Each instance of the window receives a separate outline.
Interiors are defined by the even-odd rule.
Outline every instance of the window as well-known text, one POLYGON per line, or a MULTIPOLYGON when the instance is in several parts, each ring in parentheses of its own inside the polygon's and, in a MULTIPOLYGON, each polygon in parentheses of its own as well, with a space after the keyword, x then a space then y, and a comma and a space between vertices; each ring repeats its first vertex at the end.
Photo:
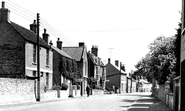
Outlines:
POLYGON ((48 89, 49 83, 49 73, 46 73, 46 85, 48 89))
POLYGON ((49 49, 47 49, 46 52, 46 65, 49 66, 49 49))
POLYGON ((33 63, 36 63, 36 45, 33 45, 33 63))
POLYGON ((36 71, 33 71, 33 77, 38 77, 36 75, 36 71))

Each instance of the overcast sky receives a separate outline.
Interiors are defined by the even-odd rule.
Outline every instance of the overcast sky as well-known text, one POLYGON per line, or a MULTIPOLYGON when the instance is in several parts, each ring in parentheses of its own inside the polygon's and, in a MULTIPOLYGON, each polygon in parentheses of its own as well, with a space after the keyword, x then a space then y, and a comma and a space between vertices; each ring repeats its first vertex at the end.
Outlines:
POLYGON ((98 45, 98 54, 102 59, 105 63, 111 56, 111 61, 114 65, 114 60, 118 60, 123 63, 126 67, 126 71, 129 72, 133 69, 135 64, 149 51, 147 47, 156 37, 163 36, 172 36, 176 33, 175 29, 180 21, 181 0, 5 0, 7 6, 10 10, 10 20, 27 28, 29 28, 29 24, 36 18, 36 13, 40 13, 41 19, 41 33, 43 32, 43 28, 47 29, 50 35, 50 39, 55 43, 59 36, 64 43, 64 46, 77 46, 79 42, 85 42, 88 50, 91 50, 92 45, 98 45), (112 49, 110 54, 110 48, 112 49), (52 30, 55 29, 56 31, 52 30))

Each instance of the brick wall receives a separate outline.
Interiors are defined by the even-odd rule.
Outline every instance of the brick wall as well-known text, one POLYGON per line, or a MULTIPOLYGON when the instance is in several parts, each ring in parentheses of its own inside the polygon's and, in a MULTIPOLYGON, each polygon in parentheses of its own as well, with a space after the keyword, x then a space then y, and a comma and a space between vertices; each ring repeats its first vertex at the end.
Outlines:
POLYGON ((1 75, 8 74, 12 76, 13 75, 21 75, 25 74, 24 66, 25 62, 24 61, 25 57, 24 48, 24 41, 22 37, 12 28, 12 26, 6 23, 0 23, 0 56, 0 73, 1 75))
POLYGON ((60 55, 55 51, 53 51, 53 85, 56 84, 61 85, 61 75, 59 70, 59 66, 60 60, 61 55, 60 55))
POLYGON ((112 89, 113 87, 111 86, 115 86, 117 89, 119 86, 119 80, 120 82, 119 77, 121 75, 116 75, 108 77, 107 76, 107 80, 109 80, 106 84, 106 86, 112 90, 114 89, 112 89))

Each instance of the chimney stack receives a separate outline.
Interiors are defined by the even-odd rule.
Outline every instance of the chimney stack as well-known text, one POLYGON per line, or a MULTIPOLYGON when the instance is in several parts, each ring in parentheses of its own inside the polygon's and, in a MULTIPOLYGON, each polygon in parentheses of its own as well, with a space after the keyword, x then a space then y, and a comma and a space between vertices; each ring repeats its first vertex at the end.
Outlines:
POLYGON ((49 34, 46 33, 46 29, 44 29, 44 33, 41 35, 43 35, 43 39, 48 45, 49 34))
POLYGON ((36 31, 37 27, 36 20, 34 20, 33 24, 30 24, 30 30, 34 32, 35 34, 37 30, 36 31))
POLYGON ((49 43, 51 47, 53 44, 51 39, 49 43))
POLYGON ((110 63, 111 62, 109 57, 108 59, 108 63, 110 63))
POLYGON ((83 47, 84 46, 84 42, 79 42, 79 47, 83 47))
POLYGON ((98 46, 93 45, 91 49, 91 53, 92 53, 96 56, 98 56, 98 46))
POLYGON ((117 60, 115 60, 115 64, 118 68, 119 66, 119 61, 117 60))
POLYGON ((5 3, 6 2, 2 1, 2 8, 5 8, 5 3))
POLYGON ((5 8, 5 3, 6 2, 2 1, 2 8, 0 10, 0 22, 9 22, 9 15, 10 11, 9 10, 5 8))
POLYGON ((61 49, 62 51, 62 40, 61 42, 59 37, 57 43, 57 48, 61 49))

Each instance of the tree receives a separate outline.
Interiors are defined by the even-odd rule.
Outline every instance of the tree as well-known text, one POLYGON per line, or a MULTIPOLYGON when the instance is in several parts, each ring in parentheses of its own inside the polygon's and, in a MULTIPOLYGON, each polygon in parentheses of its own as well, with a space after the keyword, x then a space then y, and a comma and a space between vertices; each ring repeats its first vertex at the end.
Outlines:
POLYGON ((137 69, 134 74, 137 75, 145 77, 148 81, 152 81, 152 78, 155 78, 158 82, 159 84, 163 84, 167 81, 167 77, 169 77, 175 70, 175 68, 176 60, 174 52, 175 48, 174 44, 175 38, 176 37, 165 37, 161 36, 163 37, 158 37, 154 42, 149 45, 149 49, 150 49, 149 53, 136 64, 135 66, 137 69))
POLYGON ((176 76, 180 76, 180 53, 181 47, 180 49, 181 45, 181 39, 180 41, 181 37, 181 23, 179 23, 178 26, 179 26, 176 30, 175 38, 176 37, 174 44, 175 46, 174 52, 176 60, 175 70, 176 76))

